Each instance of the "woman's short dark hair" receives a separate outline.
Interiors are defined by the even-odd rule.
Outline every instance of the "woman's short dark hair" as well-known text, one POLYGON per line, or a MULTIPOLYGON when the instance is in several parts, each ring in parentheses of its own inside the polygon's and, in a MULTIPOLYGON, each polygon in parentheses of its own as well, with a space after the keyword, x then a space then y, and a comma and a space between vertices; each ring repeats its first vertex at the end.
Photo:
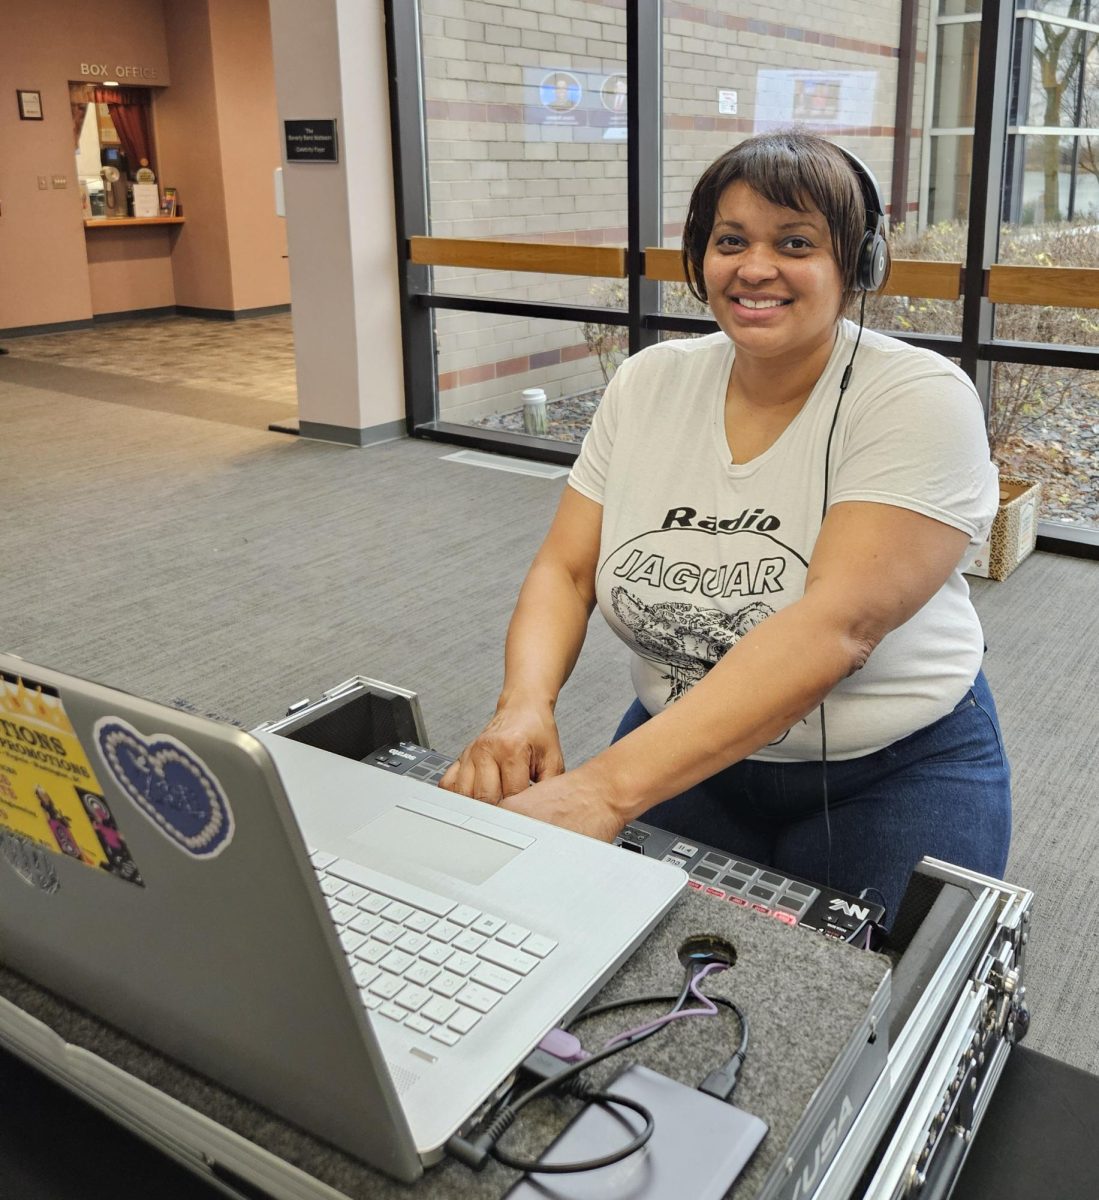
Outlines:
POLYGON ((682 257, 689 290, 704 303, 707 299, 702 263, 712 234, 718 203, 727 186, 742 181, 772 204, 803 212, 815 207, 826 220, 842 283, 841 312, 860 291, 855 281, 858 256, 867 227, 867 210, 863 190, 853 167, 839 148, 819 136, 791 128, 750 137, 716 159, 700 177, 690 198, 682 239, 682 257))

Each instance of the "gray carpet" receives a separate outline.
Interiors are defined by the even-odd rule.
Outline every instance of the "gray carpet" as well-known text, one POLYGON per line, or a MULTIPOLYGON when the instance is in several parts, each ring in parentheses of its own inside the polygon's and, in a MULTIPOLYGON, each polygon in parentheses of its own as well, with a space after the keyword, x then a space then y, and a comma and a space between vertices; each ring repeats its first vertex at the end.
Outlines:
MULTIPOLYGON (((518 586, 564 483, 442 462, 448 447, 408 440, 357 451, 268 433, 262 403, 232 404, 222 396, 180 386, 150 394, 111 392, 98 373, 27 364, 14 354, 0 360, 0 519, 5 568, 0 574, 0 646, 30 659, 252 725, 355 673, 371 675, 418 691, 433 744, 454 753, 488 718, 500 682, 502 638, 518 586)), ((1008 876, 1038 894, 1027 978, 1034 1016, 1030 1045, 1076 1066, 1099 1072, 1099 1041, 1091 1028, 1099 989, 1099 814, 1095 801, 1099 732, 1095 667, 1099 630, 1095 563, 1037 553, 1003 583, 973 582, 990 647, 986 670, 997 696, 1015 775, 1015 836, 1008 876)), ((567 759, 575 763, 604 746, 631 694, 623 654, 596 617, 585 654, 558 707, 567 759)))

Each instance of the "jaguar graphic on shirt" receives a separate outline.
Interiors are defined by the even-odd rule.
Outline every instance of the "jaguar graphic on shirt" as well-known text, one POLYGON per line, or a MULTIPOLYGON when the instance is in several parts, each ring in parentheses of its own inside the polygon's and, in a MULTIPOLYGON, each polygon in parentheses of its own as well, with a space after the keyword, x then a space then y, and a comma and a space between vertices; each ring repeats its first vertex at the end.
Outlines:
POLYGON ((808 564, 804 556, 784 541, 779 518, 755 508, 729 518, 705 515, 705 509, 681 506, 668 510, 659 527, 632 534, 614 546, 601 561, 597 581, 598 602, 614 631, 634 650, 634 682, 643 703, 654 713, 683 696, 743 637, 777 611, 802 597, 808 564))
POLYGON ((701 608, 688 602, 646 603, 619 586, 612 590, 612 606, 616 615, 631 631, 638 646, 668 666, 667 678, 671 686, 668 702, 679 698, 715 664, 737 640, 775 611, 764 602, 754 601, 731 613, 701 608))

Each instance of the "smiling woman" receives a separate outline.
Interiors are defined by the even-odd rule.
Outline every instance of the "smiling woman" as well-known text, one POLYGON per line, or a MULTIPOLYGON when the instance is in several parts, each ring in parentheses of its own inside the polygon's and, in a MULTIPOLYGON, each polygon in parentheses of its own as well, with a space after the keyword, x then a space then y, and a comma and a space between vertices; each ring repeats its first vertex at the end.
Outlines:
POLYGON ((682 256, 689 287, 702 302, 707 302, 703 264, 717 225, 722 201, 731 185, 742 182, 757 197, 786 212, 785 220, 794 231, 803 223, 825 233, 842 280, 842 306, 845 310, 861 290, 873 291, 883 286, 888 276, 888 252, 884 240, 884 209, 877 183, 864 164, 848 151, 811 135, 775 135, 750 139, 718 158, 700 177, 692 195, 684 227, 682 256))
POLYGON ((844 289, 825 217, 815 208, 801 217, 792 210, 770 203, 743 180, 727 185, 720 198, 703 262, 704 291, 716 321, 738 349, 726 391, 726 429, 733 461, 748 462, 767 449, 801 408, 832 353, 844 289), (780 361, 784 369, 776 380, 775 364, 780 361))
POLYGON ((550 531, 526 579, 508 632, 504 686, 493 720, 442 780, 444 786, 606 839, 635 817, 856 895, 872 888, 894 913, 916 860, 928 854, 996 876, 1004 869, 1010 832, 1009 771, 982 669, 983 637, 960 570, 980 547, 996 510, 998 492, 978 398, 969 380, 945 359, 862 328, 842 316, 852 301, 881 285, 888 271, 880 193, 865 167, 841 149, 801 131, 782 131, 748 139, 715 161, 695 186, 684 231, 683 254, 692 289, 713 311, 720 333, 643 349, 619 367, 595 416, 550 531), (636 697, 610 748, 565 774, 552 713, 596 605, 629 650, 636 697))

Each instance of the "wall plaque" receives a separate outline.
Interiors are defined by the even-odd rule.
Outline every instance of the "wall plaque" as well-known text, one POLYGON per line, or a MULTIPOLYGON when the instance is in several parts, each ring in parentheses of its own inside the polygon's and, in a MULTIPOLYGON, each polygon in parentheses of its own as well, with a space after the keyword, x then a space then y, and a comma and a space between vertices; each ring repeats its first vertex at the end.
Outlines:
POLYGON ((339 161, 335 119, 315 120, 285 120, 284 125, 285 129, 286 161, 290 163, 312 162, 317 163, 335 163, 339 161))

